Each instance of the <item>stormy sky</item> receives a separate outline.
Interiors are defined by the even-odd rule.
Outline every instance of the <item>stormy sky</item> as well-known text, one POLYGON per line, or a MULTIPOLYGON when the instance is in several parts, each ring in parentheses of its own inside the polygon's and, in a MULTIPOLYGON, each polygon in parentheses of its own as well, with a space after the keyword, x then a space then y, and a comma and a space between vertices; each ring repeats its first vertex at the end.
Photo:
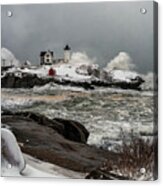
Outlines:
POLYGON ((68 43, 72 49, 72 52, 86 52, 90 58, 96 58, 98 64, 103 67, 121 51, 126 52, 131 56, 138 72, 142 72, 145 73, 153 70, 153 12, 152 14, 153 6, 153 2, 112 2, 90 3, 78 3, 56 4, 28 5, 2 5, 2 36, 2 46, 11 50, 18 59, 22 61, 29 59, 33 64, 39 64, 39 55, 40 51, 49 49, 54 51, 56 57, 58 58, 63 56, 63 47, 68 43), (13 15, 10 17, 7 16, 7 10, 13 11, 13 15), (147 10, 146 14, 140 13, 140 8, 144 8, 147 10))

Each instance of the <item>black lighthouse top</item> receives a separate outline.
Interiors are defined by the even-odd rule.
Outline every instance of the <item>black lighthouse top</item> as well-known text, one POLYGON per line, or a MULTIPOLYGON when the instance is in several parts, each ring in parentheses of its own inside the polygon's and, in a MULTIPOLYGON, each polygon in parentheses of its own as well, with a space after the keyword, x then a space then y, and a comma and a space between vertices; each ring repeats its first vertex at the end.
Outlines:
POLYGON ((64 47, 64 50, 71 50, 71 49, 68 44, 64 47))

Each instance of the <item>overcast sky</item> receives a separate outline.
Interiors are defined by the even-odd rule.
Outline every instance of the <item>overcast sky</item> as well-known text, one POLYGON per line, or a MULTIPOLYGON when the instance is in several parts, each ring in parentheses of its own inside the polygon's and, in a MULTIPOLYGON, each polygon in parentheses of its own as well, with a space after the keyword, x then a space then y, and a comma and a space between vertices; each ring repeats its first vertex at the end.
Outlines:
POLYGON ((49 49, 54 51, 56 57, 63 57, 63 46, 68 43, 72 49, 73 52, 81 51, 82 52, 86 52, 89 57, 97 59, 97 63, 101 66, 104 66, 121 51, 128 52, 137 68, 137 71, 145 73, 153 70, 153 11, 153 2, 114 2, 62 4, 26 5, 6 5, 2 6, 2 47, 5 47, 12 51, 17 58, 23 61, 27 59, 38 65, 39 63, 39 55, 40 51, 49 49), (140 14, 140 8, 146 8, 147 12, 146 14, 140 14), (7 17, 7 11, 9 10, 13 12, 13 17, 7 17))

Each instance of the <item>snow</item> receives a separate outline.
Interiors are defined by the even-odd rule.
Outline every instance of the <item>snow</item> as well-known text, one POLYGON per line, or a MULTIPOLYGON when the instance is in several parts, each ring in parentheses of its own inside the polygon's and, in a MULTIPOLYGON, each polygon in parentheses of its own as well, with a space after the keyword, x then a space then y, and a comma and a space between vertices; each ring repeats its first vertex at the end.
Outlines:
POLYGON ((109 73, 109 76, 111 76, 113 81, 120 81, 131 82, 131 80, 136 78, 138 75, 136 72, 125 70, 113 70, 107 73, 109 73))
MULTIPOLYGON (((62 77, 62 79, 71 80, 81 80, 90 79, 90 76, 77 73, 76 69, 83 65, 88 66, 94 66, 94 59, 90 59, 87 55, 88 54, 84 53, 76 52, 77 53, 73 53, 70 61, 68 62, 70 63, 64 63, 62 62, 58 64, 49 65, 35 66, 36 67, 29 65, 32 63, 28 61, 26 61, 27 65, 22 68, 18 67, 17 68, 15 67, 11 68, 6 72, 17 73, 24 73, 35 74, 39 77, 48 77, 48 72, 51 67, 56 71, 56 75, 59 77, 62 77)), ((10 62, 11 60, 15 62, 19 62, 18 61, 12 53, 8 50, 4 48, 2 50, 2 59, 7 60, 5 61, 10 62)))
POLYGON ((57 75, 62 77, 63 79, 80 80, 89 79, 92 77, 90 76, 82 75, 77 73, 76 71, 77 67, 80 67, 77 65, 66 64, 62 64, 56 67, 54 67, 56 71, 56 73, 57 75))
POLYGON ((29 155, 25 154, 23 154, 23 155, 25 159, 28 164, 26 167, 26 169, 22 172, 23 176, 38 177, 47 177, 64 178, 84 178, 85 176, 85 174, 69 170, 47 162, 44 162, 33 157, 29 155))
MULTIPOLYGON (((59 79, 57 80, 68 80, 76 82, 90 81, 93 77, 93 74, 92 76, 88 74, 88 69, 97 69, 99 68, 97 64, 95 64, 95 59, 90 59, 87 55, 86 53, 77 52, 72 54, 70 61, 67 63, 61 62, 57 64, 49 65, 35 66, 35 67, 30 65, 30 64, 27 60, 28 66, 22 68, 18 67, 15 67, 11 68, 6 72, 4 72, 3 76, 7 73, 15 73, 16 76, 21 77, 22 77, 22 73, 35 74, 39 77, 42 78, 49 78, 49 77, 48 73, 50 68, 53 68, 56 72, 56 76, 54 77, 59 79)), ((139 75, 135 72, 129 70, 133 67, 132 60, 128 54, 124 52, 120 52, 114 59, 110 61, 105 69, 106 73, 108 73, 109 77, 114 81, 131 82, 131 80, 136 78, 139 75)), ((8 60, 6 61, 10 61, 12 60, 16 62, 17 60, 11 52, 4 48, 2 48, 2 58, 8 60)))
POLYGON ((18 177, 22 176, 31 177, 44 177, 63 178, 84 178, 85 174, 80 173, 66 169, 50 163, 44 162, 26 154, 22 154, 22 153, 15 137, 12 132, 8 129, 4 128, 1 129, 2 145, 2 155, 1 162, 2 160, 1 167, 1 176, 8 177, 18 177))
POLYGON ((74 65, 62 63, 60 64, 58 64, 49 66, 45 65, 34 68, 36 69, 30 68, 12 68, 7 71, 10 72, 15 73, 19 72, 24 73, 34 74, 38 75, 38 77, 46 78, 49 77, 48 74, 49 69, 52 68, 56 70, 56 73, 57 77, 62 77, 62 79, 78 81, 81 80, 81 81, 84 80, 89 79, 92 77, 90 76, 82 75, 77 73, 76 70, 76 69, 78 66, 79 65, 74 65))
MULTIPOLYGON (((16 74, 16 75, 20 76, 19 72, 20 73, 24 73, 35 74, 39 77, 42 78, 47 78, 49 77, 48 74, 49 69, 51 68, 55 69, 56 73, 56 78, 63 80, 80 81, 80 82, 84 81, 88 81, 92 79, 92 76, 90 75, 86 75, 86 73, 78 73, 78 69, 82 66, 83 68, 83 65, 75 64, 74 65, 70 64, 60 63, 62 64, 58 64, 49 66, 45 65, 33 68, 22 68, 24 69, 14 67, 14 68, 9 69, 7 72, 11 72, 16 74)), ((110 76, 113 81, 120 81, 131 82, 131 79, 133 79, 139 76, 136 72, 125 70, 109 70, 111 71, 107 71, 108 75, 110 76)), ((84 72, 87 67, 91 67, 89 66, 87 66, 84 68, 84 72)), ((95 65, 92 65, 91 68, 94 68, 95 65)))
POLYGON ((18 59, 16 59, 12 52, 5 48, 2 48, 1 51, 1 60, 2 58, 1 62, 2 60, 1 66, 12 66, 10 65, 18 66, 20 63, 18 59), (4 60, 4 64, 3 62, 4 60))
POLYGON ((23 170, 25 166, 25 162, 20 149, 18 145, 15 137, 12 133, 12 132, 7 129, 2 128, 1 130, 2 148, 2 153, 1 162, 2 160, 1 168, 1 172, 2 176, 19 176, 21 171, 23 170))

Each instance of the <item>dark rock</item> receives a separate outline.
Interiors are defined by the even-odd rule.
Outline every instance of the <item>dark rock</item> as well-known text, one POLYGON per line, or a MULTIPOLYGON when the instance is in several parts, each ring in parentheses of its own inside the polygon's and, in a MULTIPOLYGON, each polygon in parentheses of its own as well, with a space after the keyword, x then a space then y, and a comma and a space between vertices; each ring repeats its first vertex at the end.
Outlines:
POLYGON ((107 151, 101 150, 83 143, 84 140, 86 140, 88 136, 88 132, 80 125, 76 122, 59 119, 50 120, 43 116, 40 119, 40 115, 37 115, 29 113, 25 113, 12 114, 8 112, 7 114, 3 113, 2 116, 2 123, 3 123, 10 127, 10 128, 16 137, 20 145, 21 143, 21 150, 24 152, 44 161, 50 162, 69 169, 82 172, 89 172, 99 167, 102 163, 108 159, 110 159, 115 162, 118 156, 114 153, 112 153, 107 151), (82 143, 76 142, 80 140, 82 143), (75 137, 75 130, 77 135, 75 137), (77 141, 72 141, 72 139, 75 140, 77 141), (71 138, 71 140, 67 139, 71 138))
MULTIPOLYGON (((1 78, 1 87, 4 88, 32 88, 35 86, 42 86, 48 83, 52 82, 56 84, 69 85, 69 86, 82 87, 87 90, 92 89, 94 89, 95 86, 108 87, 114 87, 126 89, 133 89, 140 90, 140 85, 145 81, 140 77, 138 77, 134 79, 130 82, 111 82, 111 80, 105 79, 107 80, 96 78, 98 79, 92 79, 88 81, 82 81, 84 82, 70 80, 66 79, 57 79, 57 77, 39 78, 37 75, 33 74, 22 74, 22 77, 18 77, 16 76, 12 73, 9 73, 7 74, 1 78)), ((96 71, 95 69, 96 76, 101 76, 99 74, 97 75, 96 71)), ((105 71, 105 75, 106 77, 106 73, 105 71)), ((98 69, 97 72, 99 73, 98 69)))
POLYGON ((54 122, 61 123, 64 127, 64 131, 62 135, 67 139, 78 142, 85 143, 86 143, 89 136, 89 132, 85 129, 85 127, 78 122, 71 120, 67 120, 59 118, 57 118, 53 119, 54 122))
POLYGON ((87 179, 91 179, 106 180, 129 180, 129 179, 128 177, 120 176, 116 174, 109 172, 104 171, 99 169, 97 169, 92 171, 84 178, 87 179))
MULTIPOLYGON (((55 118, 52 120, 42 115, 37 113, 27 112, 17 112, 16 114, 15 112, 14 116, 18 116, 28 118, 26 119, 31 119, 36 122, 40 125, 46 126, 51 128, 56 131, 60 134, 64 136, 67 139, 78 142, 82 143, 86 143, 89 135, 89 133, 85 128, 85 127, 78 122, 77 122, 73 120, 68 120, 59 118, 55 118)), ((11 112, 6 112, 6 111, 2 114, 5 115, 13 115, 11 112)), ((6 118, 3 118, 4 122, 6 122, 6 118)))
POLYGON ((68 80, 63 79, 61 80, 54 77, 40 78, 37 75, 33 74, 22 74, 22 77, 18 77, 13 74, 15 73, 9 73, 7 74, 1 78, 1 87, 4 88, 33 88, 35 86, 42 86, 51 82, 58 84, 65 85, 80 87, 83 87, 85 89, 94 89, 90 82, 80 82, 68 80))

